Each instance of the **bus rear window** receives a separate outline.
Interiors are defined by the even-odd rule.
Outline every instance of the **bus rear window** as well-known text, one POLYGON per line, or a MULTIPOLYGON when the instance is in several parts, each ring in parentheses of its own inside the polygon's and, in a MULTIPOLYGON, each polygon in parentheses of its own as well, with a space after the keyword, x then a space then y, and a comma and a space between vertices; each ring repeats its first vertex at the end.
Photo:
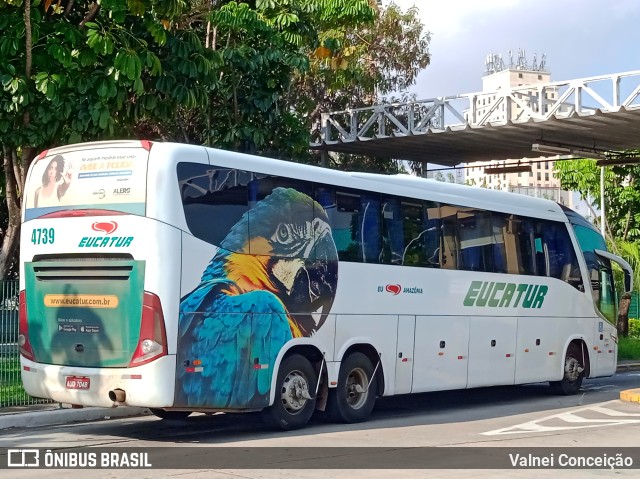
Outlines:
POLYGON ((146 180, 148 151, 140 147, 111 147, 65 151, 61 153, 51 152, 32 166, 25 190, 25 221, 62 210, 96 209, 141 215, 145 215, 146 180))

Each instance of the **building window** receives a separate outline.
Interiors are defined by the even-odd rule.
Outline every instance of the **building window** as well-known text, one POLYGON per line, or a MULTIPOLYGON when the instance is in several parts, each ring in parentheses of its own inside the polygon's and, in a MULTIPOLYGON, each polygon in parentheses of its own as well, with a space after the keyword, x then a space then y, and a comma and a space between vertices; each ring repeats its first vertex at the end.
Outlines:
POLYGON ((545 162, 545 169, 548 170, 549 168, 549 162, 545 162))
POLYGON ((522 177, 522 173, 520 172, 518 172, 518 177, 522 177))
POLYGON ((545 181, 549 181, 549 173, 545 173, 545 181))
POLYGON ((541 181, 541 172, 537 172, 537 180, 540 181, 541 181))
POLYGON ((519 73, 518 76, 518 78, 523 78, 523 74, 521 73, 519 73))
POLYGON ((542 80, 542 75, 538 75, 538 80, 542 80))

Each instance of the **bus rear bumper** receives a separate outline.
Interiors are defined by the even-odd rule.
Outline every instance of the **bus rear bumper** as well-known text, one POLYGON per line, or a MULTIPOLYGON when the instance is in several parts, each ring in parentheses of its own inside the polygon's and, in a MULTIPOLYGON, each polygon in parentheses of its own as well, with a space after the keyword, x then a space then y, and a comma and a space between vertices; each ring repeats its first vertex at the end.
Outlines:
POLYGON ((105 407, 126 406, 153 407, 159 408, 172 406, 174 401, 176 359, 175 355, 167 355, 147 364, 132 368, 88 368, 68 366, 50 365, 33 362, 21 356, 21 374, 24 387, 27 393, 34 397, 51 399, 57 402, 87 406, 105 407), (110 399, 110 391, 123 390, 125 395, 123 402, 116 402, 110 399))

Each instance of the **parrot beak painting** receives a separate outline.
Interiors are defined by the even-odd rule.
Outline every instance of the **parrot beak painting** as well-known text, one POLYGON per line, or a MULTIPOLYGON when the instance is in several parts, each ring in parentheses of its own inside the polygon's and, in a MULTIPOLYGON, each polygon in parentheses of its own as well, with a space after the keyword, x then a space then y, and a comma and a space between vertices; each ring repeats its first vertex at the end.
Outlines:
POLYGON ((211 408, 260 408, 268 405, 271 380, 277 355, 290 339, 314 335, 326 321, 335 297, 338 277, 338 256, 327 214, 321 205, 305 194, 291 188, 275 188, 270 195, 259 201, 231 228, 203 273, 200 284, 181 299, 178 345, 175 406, 211 408))

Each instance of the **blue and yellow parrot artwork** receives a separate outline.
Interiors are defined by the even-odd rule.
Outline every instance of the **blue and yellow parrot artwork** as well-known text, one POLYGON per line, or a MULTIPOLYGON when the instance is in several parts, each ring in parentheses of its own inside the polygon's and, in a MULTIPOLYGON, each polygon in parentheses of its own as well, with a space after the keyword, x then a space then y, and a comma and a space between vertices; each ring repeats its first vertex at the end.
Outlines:
POLYGON ((312 336, 325 322, 334 300, 338 276, 338 256, 327 215, 323 208, 309 196, 294 189, 280 187, 250 208, 229 231, 203 273, 200 284, 181 300, 178 345, 175 406, 213 408, 260 408, 268 405, 273 370, 277 356, 283 345, 293 338, 312 336))

